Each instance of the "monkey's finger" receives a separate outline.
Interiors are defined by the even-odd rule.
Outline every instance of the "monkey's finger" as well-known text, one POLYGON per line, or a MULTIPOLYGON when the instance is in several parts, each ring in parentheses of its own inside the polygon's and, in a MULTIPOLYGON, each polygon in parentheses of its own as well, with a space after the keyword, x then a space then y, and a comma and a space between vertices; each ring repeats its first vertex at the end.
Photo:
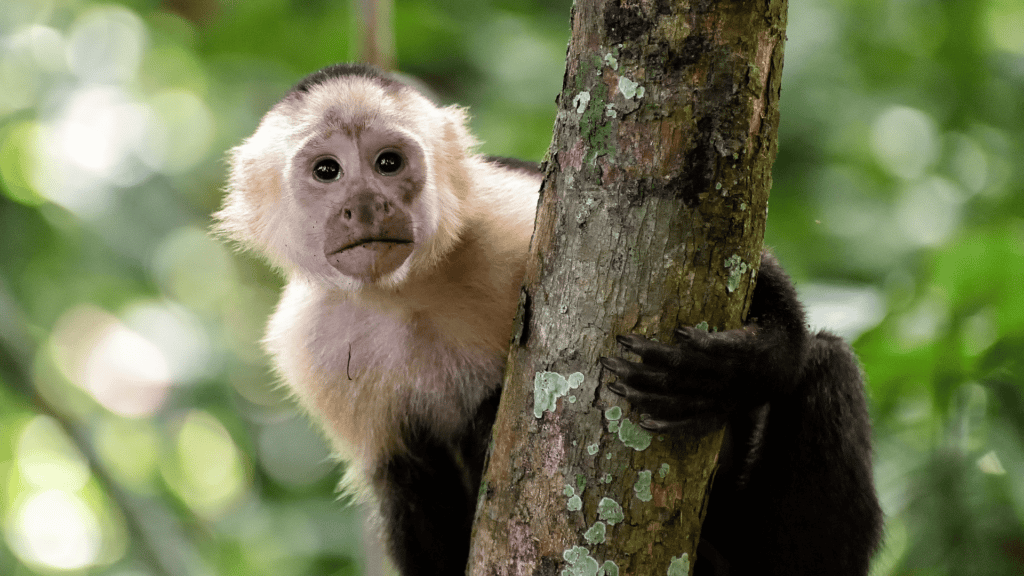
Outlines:
POLYGON ((678 369, 667 369, 644 363, 631 362, 620 358, 604 358, 600 359, 602 365, 617 377, 619 383, 639 391, 652 393, 674 398, 684 398, 694 394, 706 396, 725 397, 731 392, 728 383, 732 381, 718 368, 711 370, 698 366, 689 365, 678 369))
POLYGON ((602 365, 616 376, 620 382, 633 388, 656 392, 664 392, 668 390, 668 373, 661 369, 640 363, 631 362, 620 358, 612 357, 601 357, 600 361, 602 365))
POLYGON ((715 399, 707 396, 697 395, 667 395, 642 391, 625 385, 620 381, 607 384, 608 389, 614 393, 626 399, 634 409, 646 415, 645 417, 657 420, 681 420, 723 411, 723 405, 715 399))
POLYGON ((727 333, 711 334, 692 328, 683 328, 675 330, 679 341, 674 344, 667 344, 635 334, 619 335, 616 340, 629 351, 639 355, 644 363, 670 368, 707 369, 716 367, 720 364, 722 355, 733 354, 736 347, 735 337, 727 333))
POLYGON ((674 368, 680 365, 683 356, 678 346, 663 343, 635 334, 617 335, 616 341, 627 350, 640 356, 644 363, 653 364, 674 368))
POLYGON ((704 434, 712 432, 724 426, 725 422, 724 416, 717 414, 678 420, 669 420, 649 418, 643 420, 638 424, 643 428, 652 432, 674 432, 683 431, 693 434, 704 434))

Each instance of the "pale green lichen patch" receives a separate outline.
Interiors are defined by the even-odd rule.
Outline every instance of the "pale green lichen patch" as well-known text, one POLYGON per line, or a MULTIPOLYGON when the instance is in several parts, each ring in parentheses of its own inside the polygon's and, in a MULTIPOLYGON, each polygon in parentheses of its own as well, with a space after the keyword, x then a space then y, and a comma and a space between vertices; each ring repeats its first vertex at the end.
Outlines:
POLYGON ((607 428, 610 434, 619 432, 620 428, 619 420, 622 415, 622 409, 617 406, 613 406, 607 409, 606 408, 604 415, 608 419, 607 428))
POLYGON ((567 378, 558 373, 550 372, 537 372, 534 381, 534 416, 540 419, 545 411, 554 412, 557 406, 557 399, 566 395, 570 389, 576 389, 582 384, 584 377, 582 373, 578 372, 572 374, 567 378))
POLYGON ((610 560, 606 560, 598 572, 597 576, 619 576, 619 567, 614 562, 610 560))
POLYGON ((624 76, 620 76, 618 80, 618 90, 626 99, 641 98, 645 95, 645 88, 637 83, 624 76))
MULTIPOLYGON (((563 490, 563 495, 569 498, 567 502, 567 509, 570 511, 578 511, 582 509, 582 502, 581 498, 577 493, 576 488, 569 484, 566 484, 563 490)), ((582 493, 582 487, 580 487, 580 493, 582 493)), ((577 484, 578 482, 579 478, 577 478, 577 484)), ((585 478, 584 480, 584 486, 585 484, 585 478)))
POLYGON ((613 526, 624 519, 624 514, 622 508, 618 503, 607 497, 603 497, 598 504, 598 514, 600 519, 613 526))
POLYGON ((597 454, 599 450, 599 445, 598 443, 594 443, 592 444, 587 446, 587 450, 589 455, 593 456, 597 454))
POLYGON ((609 484, 613 481, 613 477, 610 473, 606 473, 603 478, 603 480, 605 484, 609 484))
POLYGON ((586 475, 578 473, 575 478, 576 480, 576 489, 580 495, 584 492, 586 485, 586 475))
POLYGON ((648 470, 638 472, 638 478, 633 487, 633 489, 638 499, 644 502, 648 502, 653 498, 651 490, 652 472, 648 470))
POLYGON ((701 330, 705 332, 709 332, 709 326, 707 322, 708 321, 702 321, 696 325, 695 326, 696 329, 701 330))
POLYGON ((667 576, 688 576, 690 565, 689 559, 687 553, 683 553, 680 557, 673 557, 670 562, 667 572, 667 576))
POLYGON ((653 436, 638 425, 634 424, 628 419, 623 419, 618 430, 618 438, 625 445, 637 451, 641 451, 650 446, 653 436))
POLYGON ((605 542, 607 526, 604 522, 598 521, 584 533, 584 537, 590 545, 599 544, 605 542))
POLYGON ((618 70, 618 62, 616 56, 612 53, 607 53, 604 57, 604 62, 610 67, 614 70, 618 70))
POLYGON ((724 262, 724 267, 729 270, 729 278, 727 282, 727 291, 731 293, 736 290, 740 284, 743 275, 750 270, 749 265, 743 261, 738 255, 734 254, 724 262))
POLYGON ((561 571, 561 576, 597 576, 599 568, 597 560, 591 557, 588 549, 581 546, 576 546, 563 552, 563 558, 569 565, 561 571))
POLYGON ((667 463, 662 463, 658 471, 659 477, 662 479, 666 478, 670 471, 670 465, 667 463))
POLYGON ((575 96, 573 100, 573 104, 578 114, 583 114, 585 111, 590 101, 591 97, 589 92, 583 91, 575 96))

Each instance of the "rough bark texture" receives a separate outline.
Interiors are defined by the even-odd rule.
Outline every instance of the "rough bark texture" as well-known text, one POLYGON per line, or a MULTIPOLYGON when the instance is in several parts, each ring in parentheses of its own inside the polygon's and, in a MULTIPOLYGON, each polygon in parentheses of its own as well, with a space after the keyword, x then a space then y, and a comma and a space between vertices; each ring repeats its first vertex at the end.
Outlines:
POLYGON ((480 493, 469 574, 487 574, 683 574, 693 560, 721 436, 650 435, 635 425, 640 419, 620 398, 603 388, 598 358, 619 353, 614 336, 633 332, 671 341, 675 326, 705 323, 714 330, 739 327, 746 312, 759 264, 776 143, 786 10, 786 1, 751 2, 578 0, 573 8, 571 40, 554 139, 548 159, 529 265, 489 464, 480 493))

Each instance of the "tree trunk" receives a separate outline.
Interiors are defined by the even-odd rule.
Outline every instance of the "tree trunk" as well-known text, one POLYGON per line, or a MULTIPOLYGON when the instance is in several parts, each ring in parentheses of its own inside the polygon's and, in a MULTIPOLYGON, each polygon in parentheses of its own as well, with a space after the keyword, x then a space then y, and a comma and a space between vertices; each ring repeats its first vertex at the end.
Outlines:
POLYGON ((349 3, 352 10, 352 38, 349 43, 350 60, 371 64, 385 70, 393 71, 397 68, 393 13, 394 11, 393 0, 353 0, 349 3))
POLYGON ((774 159, 786 13, 786 0, 758 2, 576 0, 572 16, 572 36, 554 138, 549 155, 513 347, 510 354, 502 402, 494 429, 494 444, 480 494, 469 574, 686 575, 694 556, 722 433, 700 438, 676 434, 652 435, 637 426, 641 416, 604 387, 598 358, 619 353, 614 336, 632 332, 671 341, 675 326, 705 324, 713 329, 737 328, 746 313, 759 264, 774 159))

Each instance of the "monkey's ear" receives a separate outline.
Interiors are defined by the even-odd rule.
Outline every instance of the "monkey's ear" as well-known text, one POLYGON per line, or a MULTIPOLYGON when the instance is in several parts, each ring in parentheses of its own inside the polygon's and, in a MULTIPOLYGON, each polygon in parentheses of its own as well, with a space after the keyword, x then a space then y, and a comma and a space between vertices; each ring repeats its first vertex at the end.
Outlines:
POLYGON ((478 140, 471 134, 468 127, 469 117, 467 109, 458 105, 453 105, 440 109, 445 121, 443 135, 443 141, 460 154, 470 155, 479 144, 478 140))
POLYGON ((244 247, 253 249, 268 256, 274 264, 282 262, 274 248, 274 240, 284 222, 283 181, 287 151, 282 148, 281 138, 271 138, 274 130, 265 124, 247 140, 229 152, 230 175, 227 192, 222 209, 215 214, 214 232, 238 242, 244 247))
POLYGON ((433 162, 435 162, 434 171, 438 178, 437 184, 441 189, 454 195, 460 205, 443 207, 441 214, 459 214, 462 202, 471 185, 471 178, 467 171, 465 161, 474 154, 479 142, 470 132, 468 126, 469 116, 465 108, 457 106, 449 106, 438 110, 440 114, 440 125, 429 132, 441 136, 436 142, 433 162))

